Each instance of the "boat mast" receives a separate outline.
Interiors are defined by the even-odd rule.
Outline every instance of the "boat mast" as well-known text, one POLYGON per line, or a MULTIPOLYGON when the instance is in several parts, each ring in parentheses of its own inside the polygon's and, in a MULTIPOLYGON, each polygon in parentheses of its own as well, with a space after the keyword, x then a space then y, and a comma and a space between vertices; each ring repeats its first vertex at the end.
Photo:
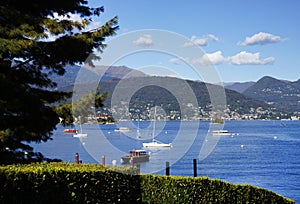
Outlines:
POLYGON ((81 116, 79 116, 79 123, 80 129, 80 133, 82 133, 82 129, 81 120, 81 116))
POLYGON ((137 132, 136 138, 137 136, 137 139, 141 138, 140 133, 140 128, 139 124, 140 120, 140 116, 138 113, 138 126, 137 130, 136 134, 137 132))
POLYGON ((153 125, 153 129, 152 133, 153 143, 155 140, 154 138, 155 134, 155 130, 156 126, 155 128, 156 122, 156 107, 155 105, 154 112, 154 116, 153 125))

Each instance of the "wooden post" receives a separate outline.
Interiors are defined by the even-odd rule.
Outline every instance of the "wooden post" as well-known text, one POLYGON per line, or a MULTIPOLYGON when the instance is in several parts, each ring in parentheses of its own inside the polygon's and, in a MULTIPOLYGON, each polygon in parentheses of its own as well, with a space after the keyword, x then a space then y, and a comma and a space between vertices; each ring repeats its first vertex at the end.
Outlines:
POLYGON ((102 165, 105 165, 105 157, 106 156, 102 155, 102 165))
POLYGON ((166 176, 169 176, 170 174, 170 168, 168 160, 166 163, 166 176))
POLYGON ((137 164, 136 166, 137 168, 137 172, 139 176, 140 173, 140 164, 137 164))
POLYGON ((197 177, 197 160, 195 159, 193 159, 194 175, 194 177, 197 177))
POLYGON ((130 161, 130 166, 133 167, 134 167, 134 162, 132 157, 131 156, 129 163, 130 161))
POLYGON ((78 164, 80 163, 79 158, 79 153, 76 153, 75 156, 75 163, 78 164))

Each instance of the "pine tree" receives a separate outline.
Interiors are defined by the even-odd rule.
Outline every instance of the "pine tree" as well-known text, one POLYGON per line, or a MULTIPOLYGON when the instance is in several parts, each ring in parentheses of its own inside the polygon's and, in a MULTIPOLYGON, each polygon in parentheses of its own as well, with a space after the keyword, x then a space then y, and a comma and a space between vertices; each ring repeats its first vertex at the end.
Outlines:
POLYGON ((86 0, 76 0, 62 1, 54 0, 50 1, 34 0, 1 0, 0 7, 0 164, 14 163, 19 162, 28 162, 34 160, 44 160, 43 156, 39 153, 35 153, 30 145, 30 142, 44 142, 49 140, 59 120, 58 116, 51 104, 56 103, 71 95, 68 93, 55 91, 56 84, 50 80, 50 75, 54 74, 61 75, 65 73, 65 66, 85 62, 88 56, 91 62, 96 56, 90 55, 94 49, 103 50, 105 46, 104 42, 105 38, 115 34, 117 27, 117 17, 113 18, 98 28, 91 30, 87 30, 92 21, 92 17, 98 16, 104 11, 103 7, 95 8, 89 7, 86 0), (81 17, 81 21, 75 21, 68 17, 73 15, 77 15, 81 17), (62 15, 65 18, 57 18, 62 15))

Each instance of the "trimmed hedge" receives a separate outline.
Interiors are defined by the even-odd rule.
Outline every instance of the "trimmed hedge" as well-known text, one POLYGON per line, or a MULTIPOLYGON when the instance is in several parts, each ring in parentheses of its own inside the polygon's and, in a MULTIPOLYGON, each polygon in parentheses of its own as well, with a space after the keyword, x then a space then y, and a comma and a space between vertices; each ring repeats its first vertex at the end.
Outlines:
POLYGON ((44 163, 41 164, 0 166, 0 203, 294 203, 294 201, 283 197, 268 190, 247 185, 237 185, 228 183, 223 181, 210 179, 206 177, 197 177, 199 178, 151 175, 137 175, 137 169, 128 167, 112 167, 100 165, 90 164, 56 163, 44 163))
POLYGON ((150 175, 143 175, 143 177, 141 185, 143 189, 142 191, 143 201, 150 203, 225 203, 223 204, 232 203, 264 203, 268 204, 281 203, 296 203, 289 199, 268 190, 248 185, 231 184, 217 179, 210 179, 206 177, 199 177, 195 178, 191 177, 182 177, 174 176, 170 177, 150 175))
POLYGON ((46 163, 42 164, 21 165, 9 166, 0 167, 0 181, 1 185, 0 198, 0 203, 114 203, 118 202, 127 203, 133 203, 140 202, 141 197, 139 176, 136 173, 135 169, 123 168, 115 169, 119 171, 110 170, 102 165, 82 164, 82 165, 67 163, 46 163))

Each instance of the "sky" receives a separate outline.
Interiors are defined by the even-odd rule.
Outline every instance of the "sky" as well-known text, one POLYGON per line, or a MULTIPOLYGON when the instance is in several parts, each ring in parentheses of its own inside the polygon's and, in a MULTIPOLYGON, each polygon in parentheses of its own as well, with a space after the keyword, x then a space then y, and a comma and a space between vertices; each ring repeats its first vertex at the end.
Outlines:
POLYGON ((104 51, 110 57, 114 49, 109 50, 110 42, 119 44, 118 49, 126 50, 123 46, 140 47, 145 49, 128 50, 127 54, 123 52, 123 57, 115 61, 113 65, 123 65, 136 69, 157 71, 156 75, 163 74, 166 69, 165 75, 174 75, 190 79, 198 79, 190 67, 190 63, 210 67, 199 71, 203 74, 207 69, 214 69, 222 82, 237 82, 256 81, 265 76, 270 76, 280 79, 294 81, 300 79, 300 54, 299 50, 300 44, 300 0, 249 0, 245 1, 237 0, 207 0, 165 1, 153 0, 149 1, 143 0, 104 0, 100 2, 93 0, 88 2, 92 6, 104 6, 104 13, 98 18, 94 19, 95 23, 102 24, 116 15, 119 19, 119 29, 116 35, 107 40, 108 47, 104 51), (178 44, 177 48, 163 47, 154 47, 163 44, 178 44), (170 37, 158 39, 158 31, 162 31, 162 35, 169 33, 170 37), (191 53, 179 53, 179 50, 187 50, 191 53), (123 44, 126 39, 131 42, 123 44), (163 49, 162 53, 156 50, 163 49), (182 43, 179 46, 178 41, 182 43))

